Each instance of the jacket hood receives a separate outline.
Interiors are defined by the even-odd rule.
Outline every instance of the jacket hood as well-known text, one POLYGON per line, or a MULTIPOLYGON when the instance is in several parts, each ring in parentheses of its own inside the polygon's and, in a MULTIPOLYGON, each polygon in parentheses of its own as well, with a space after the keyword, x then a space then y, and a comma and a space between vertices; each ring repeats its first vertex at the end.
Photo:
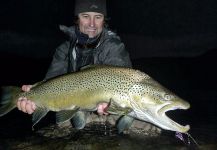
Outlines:
POLYGON ((75 27, 73 26, 68 27, 64 25, 59 25, 60 30, 66 35, 68 36, 70 40, 77 38, 76 37, 75 31, 75 27))

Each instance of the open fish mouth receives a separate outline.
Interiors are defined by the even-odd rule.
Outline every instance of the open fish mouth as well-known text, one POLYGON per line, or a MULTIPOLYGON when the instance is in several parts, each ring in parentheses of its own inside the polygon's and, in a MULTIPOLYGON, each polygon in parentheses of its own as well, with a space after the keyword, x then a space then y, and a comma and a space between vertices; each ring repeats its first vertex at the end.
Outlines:
POLYGON ((173 104, 169 104, 162 107, 158 112, 159 117, 159 121, 162 123, 158 124, 163 128, 168 130, 177 131, 182 133, 186 133, 190 128, 190 126, 188 125, 182 125, 176 122, 170 118, 166 115, 166 112, 173 110, 175 110, 180 109, 185 110, 190 108, 190 104, 186 102, 184 102, 186 103, 181 105, 179 104, 175 105, 173 104))

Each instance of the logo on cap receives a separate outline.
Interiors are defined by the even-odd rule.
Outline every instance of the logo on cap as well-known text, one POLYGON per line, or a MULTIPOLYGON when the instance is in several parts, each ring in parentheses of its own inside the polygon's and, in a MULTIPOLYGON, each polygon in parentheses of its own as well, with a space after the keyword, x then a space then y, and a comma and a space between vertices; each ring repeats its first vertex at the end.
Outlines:
POLYGON ((93 4, 93 5, 90 6, 91 9, 97 9, 98 7, 98 6, 93 4))

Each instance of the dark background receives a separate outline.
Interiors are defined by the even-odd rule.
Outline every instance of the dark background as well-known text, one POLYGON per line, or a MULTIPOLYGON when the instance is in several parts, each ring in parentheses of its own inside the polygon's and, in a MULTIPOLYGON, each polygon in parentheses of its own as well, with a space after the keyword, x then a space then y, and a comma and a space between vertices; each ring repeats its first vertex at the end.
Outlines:
MULTIPOLYGON (((108 0, 108 15, 110 27, 119 34, 131 56, 134 68, 139 69, 147 73, 178 95, 191 103, 191 109, 180 113, 179 118, 184 118, 185 122, 191 124, 193 129, 205 129, 213 132, 212 136, 216 132, 217 106, 217 74, 216 70, 217 60, 217 0, 185 0, 169 0, 165 1, 159 0, 108 0)), ((65 39, 64 35, 59 31, 58 26, 62 24, 69 26, 73 24, 73 11, 74 1, 70 0, 1 0, 0 5, 0 67, 1 71, 0 78, 0 85, 15 85, 32 84, 43 79, 51 60, 56 47, 65 39)), ((22 116, 21 112, 17 113, 22 116)))
MULTIPOLYGON (((136 0, 132 1, 128 0, 108 0, 108 15, 110 28, 117 32, 125 43, 128 50, 130 51, 132 59, 148 57, 188 57, 201 55, 210 50, 216 49, 217 45, 217 20, 217 2, 213 0, 206 1, 202 0, 192 0, 188 1, 174 0, 167 0, 166 2, 159 0, 136 0)), ((33 1, 23 0, 18 1, 12 0, 2 0, 0 3, 0 37, 1 41, 0 46, 0 52, 9 52, 15 54, 19 54, 30 57, 50 57, 53 53, 53 49, 61 43, 64 39, 58 28, 59 24, 63 24, 69 26, 73 24, 73 12, 74 0, 31 0, 33 1)))

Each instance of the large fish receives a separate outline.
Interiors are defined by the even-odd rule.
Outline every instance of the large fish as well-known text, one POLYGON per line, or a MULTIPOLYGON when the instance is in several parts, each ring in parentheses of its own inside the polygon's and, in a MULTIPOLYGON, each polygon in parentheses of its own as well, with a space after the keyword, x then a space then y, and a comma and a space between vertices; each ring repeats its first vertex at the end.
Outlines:
POLYGON ((6 114, 16 107, 16 102, 19 97, 26 97, 35 102, 37 108, 33 114, 32 120, 33 122, 33 126, 50 111, 58 112, 57 119, 57 123, 63 122, 72 118, 75 113, 79 110, 88 111, 94 111, 97 109, 97 105, 102 102, 108 102, 109 104, 108 112, 114 114, 125 116, 129 118, 133 118, 151 123, 156 125, 163 129, 185 133, 190 129, 190 125, 182 126, 166 116, 165 112, 178 109, 187 109, 191 106, 189 103, 183 100, 165 88, 146 74, 138 70, 123 67, 105 66, 92 66, 75 73, 72 73, 56 77, 46 81, 36 83, 29 92, 21 92, 20 87, 8 86, 3 89, 4 94, 1 101, 2 107, 0 107, 0 117, 6 114))

